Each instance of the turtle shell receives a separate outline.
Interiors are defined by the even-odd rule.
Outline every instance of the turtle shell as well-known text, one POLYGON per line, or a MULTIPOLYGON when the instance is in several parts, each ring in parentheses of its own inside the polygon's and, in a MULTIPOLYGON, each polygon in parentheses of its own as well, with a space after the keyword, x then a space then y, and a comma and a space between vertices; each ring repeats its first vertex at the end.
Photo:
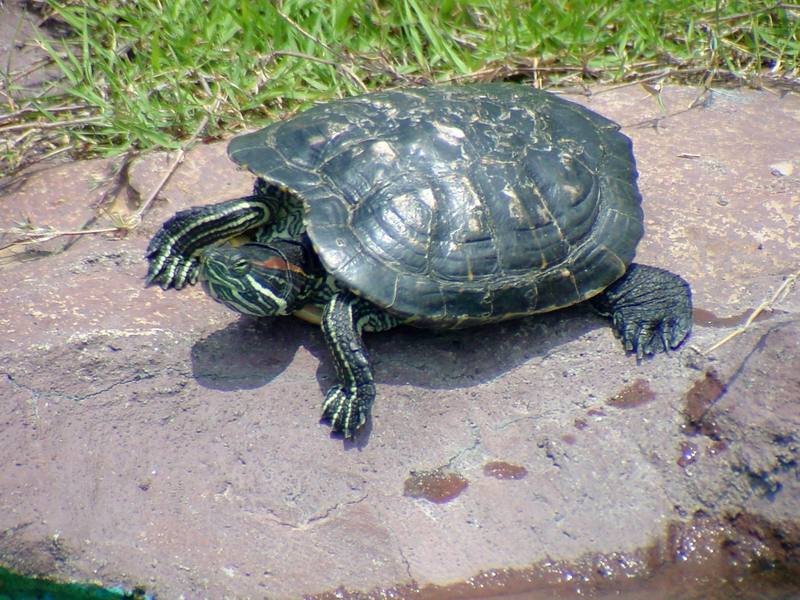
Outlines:
POLYGON ((285 188, 304 204, 307 232, 325 268, 343 285, 387 310, 418 325, 462 326, 552 310, 573 304, 597 294, 625 272, 644 229, 631 142, 612 121, 552 94, 510 82, 456 87, 424 87, 364 95, 318 105, 292 118, 231 140, 229 156, 269 182, 285 188))

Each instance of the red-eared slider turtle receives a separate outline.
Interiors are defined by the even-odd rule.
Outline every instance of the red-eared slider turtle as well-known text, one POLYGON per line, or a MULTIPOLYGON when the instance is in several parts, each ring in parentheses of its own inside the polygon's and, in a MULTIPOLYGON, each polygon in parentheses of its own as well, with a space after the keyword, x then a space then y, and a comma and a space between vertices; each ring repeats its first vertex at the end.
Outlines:
POLYGON ((435 328, 465 327, 555 310, 587 300, 610 321, 627 349, 639 357, 679 346, 691 329, 691 296, 688 284, 672 272, 631 263, 644 226, 631 143, 616 124, 576 104, 524 85, 499 83, 458 87, 426 87, 369 94, 319 105, 288 120, 231 140, 228 156, 257 175, 253 195, 179 212, 166 222, 148 245, 148 282, 179 289, 200 279, 212 297, 240 313, 258 316, 295 314, 313 319, 315 312, 335 364, 338 381, 324 398, 323 417, 348 438, 365 422, 375 395, 374 379, 361 338, 362 331, 382 331, 401 324, 435 328), (226 242, 245 233, 251 242, 237 246, 226 242))

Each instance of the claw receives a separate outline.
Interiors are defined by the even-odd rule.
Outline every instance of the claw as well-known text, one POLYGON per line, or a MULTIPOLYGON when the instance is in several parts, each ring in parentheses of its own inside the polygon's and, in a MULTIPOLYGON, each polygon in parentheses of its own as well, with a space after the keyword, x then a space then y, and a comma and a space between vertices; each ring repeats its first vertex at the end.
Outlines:
POLYGON ((322 420, 329 421, 333 432, 342 433, 345 438, 352 438, 356 431, 366 422, 366 416, 357 390, 346 390, 338 384, 330 388, 323 403, 322 420))
POLYGON ((637 328, 637 330, 633 345, 636 353, 637 360, 641 360, 646 353, 648 334, 647 328, 645 324, 640 324, 637 328))
POLYGON ((672 342, 674 338, 674 330, 671 322, 663 322, 661 327, 660 334, 660 338, 662 343, 663 351, 666 352, 670 349, 675 347, 672 342))
POLYGON ((660 338, 662 345, 662 351, 666 353, 667 352, 671 349, 674 348, 669 344, 669 339, 666 334, 662 331, 660 337, 660 338))
POLYGON ((614 313, 612 319, 612 329, 616 338, 623 338, 624 327, 621 313, 614 313))
POLYGON ((691 327, 691 321, 688 326, 682 325, 678 319, 672 319, 670 322, 671 329, 670 342, 670 347, 674 349, 678 347, 689 334, 691 327))
POLYGON ((147 285, 158 284, 162 289, 167 290, 172 286, 178 291, 188 284, 194 285, 198 279, 199 269, 199 264, 196 258, 187 258, 178 255, 162 254, 156 254, 151 261, 145 280, 147 285))
POLYGON ((621 338, 626 351, 636 353, 637 359, 678 348, 691 331, 692 319, 691 290, 687 282, 678 276, 658 268, 633 263, 625 275, 591 301, 601 315, 611 316, 614 333, 621 338))

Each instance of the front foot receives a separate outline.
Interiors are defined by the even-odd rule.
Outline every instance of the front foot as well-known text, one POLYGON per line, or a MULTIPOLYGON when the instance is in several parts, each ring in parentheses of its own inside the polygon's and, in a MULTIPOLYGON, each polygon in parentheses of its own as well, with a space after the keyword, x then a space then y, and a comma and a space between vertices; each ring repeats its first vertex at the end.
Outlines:
POLYGON ((177 213, 166 221, 149 243, 145 256, 150 263, 146 280, 148 284, 155 283, 166 289, 172 287, 179 289, 197 282, 200 268, 198 257, 204 250, 230 238, 261 226, 268 222, 273 209, 269 203, 275 199, 258 196, 258 186, 256 195, 239 198, 212 205, 191 208, 177 213))
POLYGON ((374 385, 368 384, 352 388, 347 388, 337 384, 330 388, 323 403, 322 419, 329 422, 333 431, 337 433, 342 433, 345 438, 352 438, 357 430, 365 423, 375 396, 375 390, 374 385))
POLYGON ((625 275, 591 301, 593 307, 601 314, 611 318, 615 335, 620 338, 627 352, 635 352, 638 358, 678 348, 688 336, 692 326, 692 312, 691 291, 687 282, 680 277, 665 270, 644 265, 632 264, 625 275))
POLYGON ((147 285, 156 284, 166 291, 171 287, 180 290, 188 284, 194 285, 198 277, 200 265, 196 257, 188 257, 171 253, 162 247, 147 256, 150 263, 146 279, 147 285))
POLYGON ((179 212, 164 223, 162 227, 151 240, 147 248, 146 257, 149 262, 146 284, 156 284, 166 290, 171 287, 181 289, 188 284, 195 285, 199 272, 199 262, 193 254, 199 246, 192 232, 193 225, 201 221, 209 212, 208 207, 199 207, 179 212))

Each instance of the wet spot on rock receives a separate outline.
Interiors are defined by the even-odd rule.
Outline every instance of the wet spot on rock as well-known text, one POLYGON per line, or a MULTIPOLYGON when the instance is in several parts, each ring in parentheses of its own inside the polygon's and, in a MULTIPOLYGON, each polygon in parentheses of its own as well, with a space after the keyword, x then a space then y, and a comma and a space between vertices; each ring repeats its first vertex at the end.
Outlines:
POLYGON ((622 408, 635 408, 653 400, 657 397, 650 387, 648 382, 643 379, 636 379, 634 382, 620 390, 615 396, 611 397, 606 400, 606 405, 622 408))
POLYGON ((685 395, 685 412, 688 425, 693 433, 699 433, 717 439, 719 435, 716 424, 708 415, 709 408, 718 401, 726 391, 726 387, 714 370, 709 370, 703 378, 695 382, 685 395))
MULTIPOLYGON (((668 529, 667 538, 667 549, 683 564, 694 563, 731 571, 737 569, 749 572, 746 578, 751 580, 758 572, 775 574, 776 570, 784 570, 783 576, 796 580, 798 572, 797 561, 800 556, 797 536, 800 531, 797 523, 776 523, 768 521, 764 517, 743 512, 724 518, 714 517, 698 511, 689 523, 672 523, 668 529)), ((771 594, 752 585, 753 593, 743 597, 758 598, 770 598, 785 597, 780 594, 771 594)), ((726 597, 737 597, 729 593, 726 597)))
POLYGON ((678 465, 683 468, 693 463, 697 460, 698 451, 698 447, 696 444, 684 441, 680 445, 680 456, 677 461, 678 465))
POLYGON ((523 466, 513 464, 502 461, 492 461, 485 464, 483 468, 484 474, 499 479, 521 479, 527 476, 528 472, 523 466))
MULTIPOLYGON (((694 324, 705 327, 725 328, 743 325, 752 314, 755 309, 748 309, 738 314, 726 317, 720 317, 711 311, 700 308, 694 308, 693 313, 693 318, 694 324)), ((784 311, 764 310, 755 317, 754 321, 762 321, 777 316, 784 311)))
POLYGON ((436 503, 445 503, 451 501, 463 492, 468 486, 468 480, 456 472, 441 468, 429 471, 412 471, 404 484, 404 495, 413 498, 421 498, 436 503))
POLYGON ((732 598, 796 598, 797 584, 800 577, 800 524, 784 521, 770 521, 763 517, 740 512, 734 517, 712 517, 699 512, 692 517, 669 523, 664 536, 651 545, 634 550, 585 555, 573 561, 548 559, 520 568, 495 568, 481 571, 464 580, 443 584, 399 583, 395 586, 376 588, 367 594, 342 588, 306 597, 310 600, 329 600, 377 598, 406 598, 418 600, 436 600, 466 598, 522 598, 531 599, 604 598, 702 598, 710 600, 726 600, 732 598))

